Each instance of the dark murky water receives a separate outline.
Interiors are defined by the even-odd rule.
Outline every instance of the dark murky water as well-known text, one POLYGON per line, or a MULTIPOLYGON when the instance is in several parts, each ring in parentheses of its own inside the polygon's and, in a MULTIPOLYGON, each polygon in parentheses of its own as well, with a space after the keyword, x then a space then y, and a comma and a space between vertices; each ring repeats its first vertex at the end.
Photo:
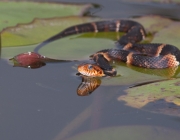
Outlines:
MULTIPOLYGON (((97 10, 95 10, 91 11, 91 14, 97 16, 108 18, 124 18, 138 16, 147 15, 151 15, 155 14, 175 19, 180 19, 179 10, 180 12, 179 6, 174 4, 160 4, 147 2, 145 3, 135 3, 122 2, 122 0, 74 0, 66 0, 66 2, 70 2, 87 3, 93 3, 101 5, 99 6, 101 7, 97 10)), ((54 0, 57 1, 63 2, 63 0, 54 0)))
MULTIPOLYGON (((179 119, 178 117, 169 116, 161 114, 155 114, 153 113, 135 109, 124 105, 124 103, 117 101, 117 97, 124 94, 123 89, 127 88, 121 86, 109 87, 101 86, 89 96, 85 97, 79 97, 76 92, 77 88, 81 81, 76 75, 75 77, 76 70, 72 68, 77 63, 55 64, 48 64, 47 66, 40 69, 33 70, 20 68, 13 68, 1 59, 1 74, 0 87, 1 91, 0 98, 0 140, 54 140, 58 137, 72 136, 79 133, 104 127, 108 127, 126 125, 156 125, 180 130, 179 119), (67 129, 69 133, 62 133, 67 129), (80 117, 80 120, 76 119, 80 117)), ((145 5, 129 4, 122 3, 117 0, 95 1, 83 0, 83 2, 90 2, 101 4, 104 7, 99 11, 95 11, 97 16, 109 18, 118 18, 136 16, 150 14, 158 14, 177 19, 179 19, 179 7, 175 5, 162 5, 158 6, 154 4, 145 5)), ((72 0, 66 0, 66 2, 75 2, 72 0)), ((81 2, 80 0, 76 0, 76 2, 81 2)))

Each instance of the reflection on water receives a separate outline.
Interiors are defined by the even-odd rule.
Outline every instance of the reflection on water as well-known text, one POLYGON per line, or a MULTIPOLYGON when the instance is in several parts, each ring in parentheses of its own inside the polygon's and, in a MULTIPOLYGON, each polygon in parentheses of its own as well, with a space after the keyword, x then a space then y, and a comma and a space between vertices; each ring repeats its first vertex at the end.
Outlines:
POLYGON ((90 94, 99 87, 101 83, 101 79, 100 78, 92 77, 81 76, 82 80, 80 85, 78 86, 77 90, 77 94, 80 96, 86 96, 90 94))
POLYGON ((144 110, 153 111, 151 112, 159 113, 168 114, 173 116, 177 116, 180 117, 180 106, 178 106, 174 103, 172 103, 168 102, 163 99, 159 99, 161 100, 158 100, 154 102, 150 102, 146 105, 143 107, 141 108, 144 110))

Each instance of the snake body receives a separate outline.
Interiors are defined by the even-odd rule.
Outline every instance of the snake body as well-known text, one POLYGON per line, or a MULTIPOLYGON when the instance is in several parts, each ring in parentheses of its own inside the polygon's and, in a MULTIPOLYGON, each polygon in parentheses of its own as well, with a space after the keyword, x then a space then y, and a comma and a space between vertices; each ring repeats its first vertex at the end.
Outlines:
POLYGON ((107 49, 99 51, 89 57, 94 60, 95 64, 83 64, 78 66, 78 71, 82 74, 87 76, 98 77, 104 76, 108 73, 115 75, 116 73, 114 69, 110 66, 109 62, 114 60, 127 62, 125 63, 133 65, 140 67, 155 69, 160 69, 164 68, 175 67, 179 65, 180 61, 180 50, 176 47, 172 45, 166 44, 155 44, 151 43, 147 44, 137 44, 146 37, 146 33, 144 27, 139 23, 135 21, 129 20, 110 20, 106 21, 100 21, 82 24, 76 25, 68 28, 43 42, 35 48, 36 53, 42 46, 53 41, 70 35, 83 33, 88 32, 126 32, 117 42, 117 47, 119 48, 113 49, 107 49))

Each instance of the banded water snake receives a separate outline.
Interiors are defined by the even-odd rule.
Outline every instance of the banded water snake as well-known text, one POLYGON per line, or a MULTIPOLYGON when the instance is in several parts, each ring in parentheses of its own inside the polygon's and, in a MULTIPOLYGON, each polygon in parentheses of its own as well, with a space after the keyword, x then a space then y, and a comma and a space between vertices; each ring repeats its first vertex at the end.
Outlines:
POLYGON ((145 44, 137 44, 145 38, 146 34, 145 30, 141 24, 137 22, 130 20, 110 20, 106 21, 101 21, 89 23, 82 24, 70 27, 43 42, 35 48, 35 52, 38 52, 39 49, 45 45, 53 41, 70 35, 83 33, 88 32, 126 32, 117 42, 117 49, 107 49, 99 51, 89 57, 94 60, 96 64, 83 64, 78 66, 78 71, 82 74, 87 76, 98 77, 109 75, 115 75, 116 71, 110 66, 109 62, 114 60, 127 62, 125 63, 146 68, 153 68, 159 69, 178 66, 180 61, 180 50, 176 47, 172 45, 166 44, 151 44, 153 43, 145 44))
MULTIPOLYGON (((45 65, 44 61, 56 61, 55 59, 50 59, 40 55, 37 53, 40 48, 55 40, 71 35, 83 33, 88 32, 125 32, 125 34, 116 42, 117 48, 113 49, 105 49, 97 52, 89 57, 95 62, 92 64, 82 64, 78 66, 78 71, 83 75, 94 77, 100 77, 108 75, 112 76, 116 76, 116 70, 111 66, 109 62, 114 61, 123 61, 130 65, 152 69, 159 69, 177 67, 180 61, 180 50, 176 47, 172 45, 166 44, 151 44, 153 43, 145 44, 137 44, 145 38, 146 34, 145 30, 141 24, 137 22, 130 20, 109 20, 107 21, 100 21, 88 23, 81 24, 74 26, 70 27, 59 33, 51 37, 40 44, 34 49, 34 52, 25 53, 14 57, 13 59, 17 59, 19 57, 24 57, 24 54, 28 54, 28 57, 33 59, 30 61, 25 59, 26 66, 29 67, 29 64, 35 64, 34 68, 45 65)), ((57 60, 63 62, 71 61, 70 60, 57 60)))

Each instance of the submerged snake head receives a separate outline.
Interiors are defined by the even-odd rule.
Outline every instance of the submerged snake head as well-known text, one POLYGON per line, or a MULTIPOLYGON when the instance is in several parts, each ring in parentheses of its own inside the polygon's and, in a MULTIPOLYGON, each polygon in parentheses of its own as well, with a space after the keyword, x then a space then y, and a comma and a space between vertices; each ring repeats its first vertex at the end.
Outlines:
POLYGON ((105 72, 97 65, 93 64, 82 64, 78 66, 78 72, 82 74, 83 75, 93 77, 100 77, 107 76, 103 73, 105 72))

